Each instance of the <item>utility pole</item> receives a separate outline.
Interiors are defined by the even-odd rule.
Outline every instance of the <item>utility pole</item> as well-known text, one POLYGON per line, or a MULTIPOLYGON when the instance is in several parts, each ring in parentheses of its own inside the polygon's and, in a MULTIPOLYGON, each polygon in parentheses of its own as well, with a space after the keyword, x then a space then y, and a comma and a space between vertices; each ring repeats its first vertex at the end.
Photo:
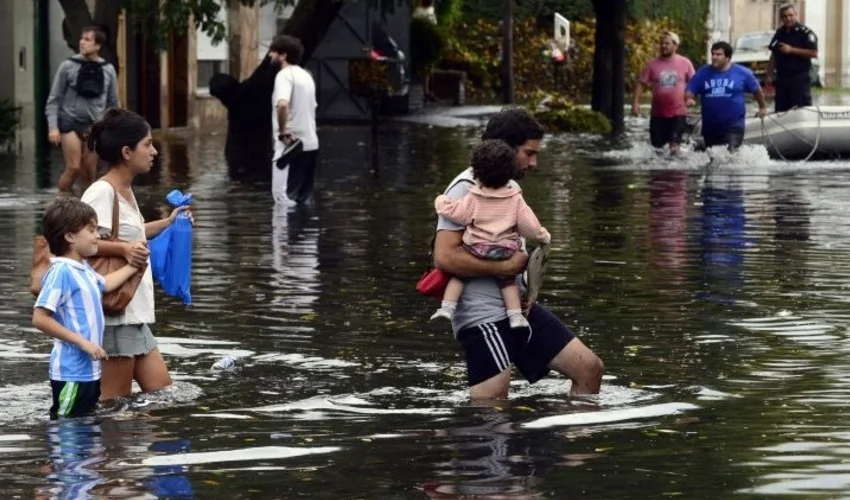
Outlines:
POLYGON ((503 0, 502 43, 502 82, 503 96, 505 104, 514 104, 514 84, 513 57, 514 53, 513 46, 513 22, 514 0, 503 0))

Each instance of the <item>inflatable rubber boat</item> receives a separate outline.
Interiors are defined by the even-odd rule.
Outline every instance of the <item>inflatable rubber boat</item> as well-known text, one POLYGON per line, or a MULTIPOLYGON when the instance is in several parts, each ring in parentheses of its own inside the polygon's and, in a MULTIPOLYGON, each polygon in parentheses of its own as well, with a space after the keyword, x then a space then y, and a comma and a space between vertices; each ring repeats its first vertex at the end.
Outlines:
MULTIPOLYGON (((771 113, 762 120, 748 113, 745 129, 744 144, 751 145, 763 145, 772 158, 795 160, 815 158, 831 158, 850 157, 850 106, 809 106, 778 113, 771 113)), ((701 121, 699 116, 688 116, 688 123, 693 126, 691 137, 698 148, 704 147, 701 135, 701 121)))

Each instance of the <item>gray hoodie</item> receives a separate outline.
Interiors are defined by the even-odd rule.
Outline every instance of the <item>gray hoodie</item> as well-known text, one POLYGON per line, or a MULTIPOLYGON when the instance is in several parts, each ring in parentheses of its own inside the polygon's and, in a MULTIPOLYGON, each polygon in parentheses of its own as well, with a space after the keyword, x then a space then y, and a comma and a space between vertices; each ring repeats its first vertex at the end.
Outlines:
MULTIPOLYGON (((77 75, 81 67, 79 63, 69 60, 65 60, 58 67, 46 105, 45 113, 50 131, 58 128, 59 117, 79 123, 92 123, 100 119, 108 108, 119 106, 117 84, 117 75, 112 64, 105 64, 103 68, 105 75, 105 93, 97 98, 87 98, 78 96, 76 89, 77 75)), ((71 58, 79 61, 86 60, 82 55, 76 54, 71 58)), ((103 58, 99 58, 99 62, 104 62, 103 58)))

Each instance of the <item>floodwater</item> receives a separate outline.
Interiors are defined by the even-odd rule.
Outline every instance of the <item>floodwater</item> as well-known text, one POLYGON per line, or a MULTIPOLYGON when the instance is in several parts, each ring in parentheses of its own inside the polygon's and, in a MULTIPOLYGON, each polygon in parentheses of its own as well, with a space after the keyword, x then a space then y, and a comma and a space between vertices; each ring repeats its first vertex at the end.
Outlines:
POLYGON ((554 249, 541 299, 605 360, 606 374, 599 397, 570 399, 568 381, 554 375, 532 386, 516 379, 510 402, 498 407, 471 405, 467 399, 463 363, 452 335, 443 327, 426 323, 435 304, 418 296, 413 287, 423 269, 433 222, 431 200, 463 165, 478 130, 391 123, 382 127, 381 166, 369 168, 368 128, 324 127, 318 203, 313 213, 274 211, 266 186, 228 180, 221 136, 178 138, 161 143, 163 163, 138 183, 137 195, 148 218, 159 213, 165 194, 175 187, 194 194, 196 221, 191 308, 159 294, 155 332, 177 384, 171 390, 110 405, 97 418, 48 423, 47 338, 30 327, 32 299, 27 290, 32 238, 51 191, 42 189, 31 165, 7 161, 0 170, 0 292, 5 299, 0 311, 0 496, 4 498, 266 498, 379 499, 416 498, 697 498, 840 497, 850 490, 850 428, 846 412, 850 391, 849 288, 850 278, 850 164, 835 162, 792 164, 770 161, 759 148, 745 148, 738 158, 691 153, 678 160, 658 158, 645 145, 647 120, 630 120, 632 147, 579 137, 547 139, 538 170, 524 181, 526 197, 554 236, 554 249), (212 372, 209 367, 225 353, 238 359, 236 373, 212 372))

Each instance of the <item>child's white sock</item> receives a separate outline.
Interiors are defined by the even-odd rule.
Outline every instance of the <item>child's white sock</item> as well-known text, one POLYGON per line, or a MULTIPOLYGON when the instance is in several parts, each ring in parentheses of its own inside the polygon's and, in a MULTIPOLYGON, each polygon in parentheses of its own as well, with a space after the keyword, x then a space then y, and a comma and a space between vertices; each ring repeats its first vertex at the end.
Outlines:
POLYGON ((456 310, 457 302, 447 301, 442 301, 441 306, 430 318, 432 320, 440 318, 445 319, 451 320, 456 310))

